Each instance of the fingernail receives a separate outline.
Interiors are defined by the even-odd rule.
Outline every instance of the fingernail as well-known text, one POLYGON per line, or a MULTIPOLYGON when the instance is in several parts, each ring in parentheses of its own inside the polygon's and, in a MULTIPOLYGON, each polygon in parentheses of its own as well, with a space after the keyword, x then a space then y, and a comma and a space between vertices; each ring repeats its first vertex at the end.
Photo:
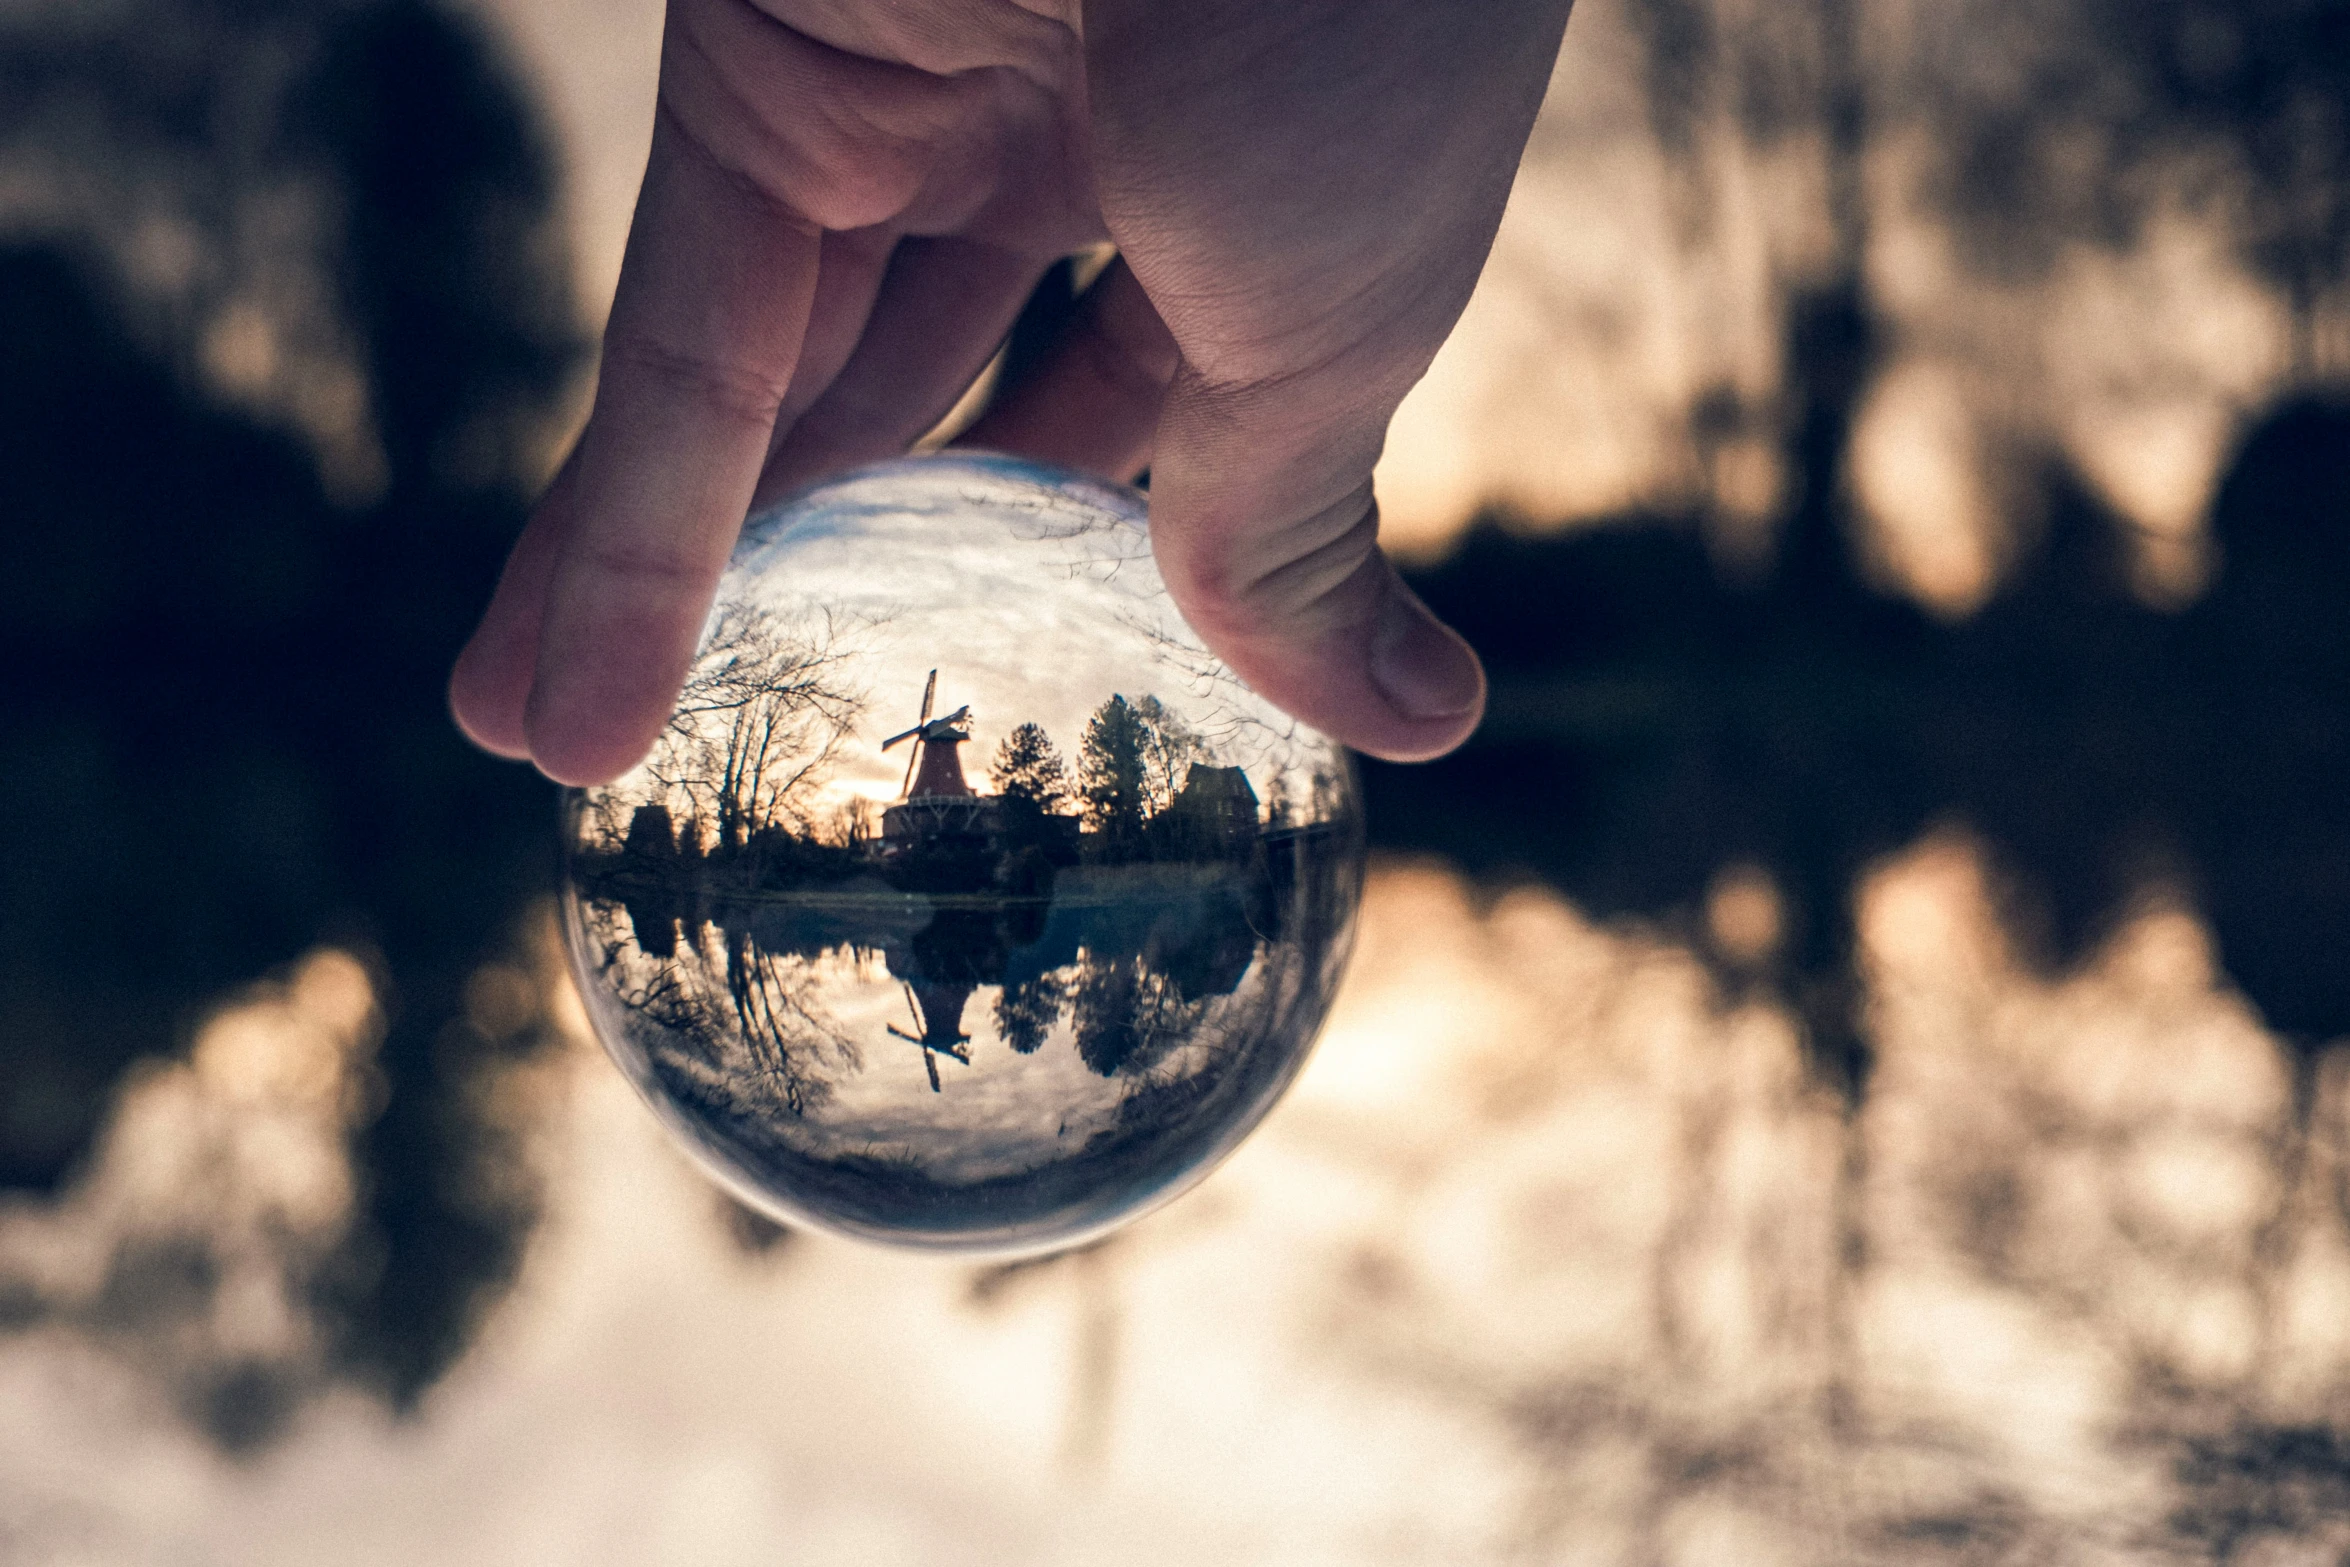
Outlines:
POLYGON ((1395 708, 1409 718, 1421 720, 1455 717, 1477 710, 1483 700, 1484 678, 1477 658, 1462 639, 1446 627, 1400 582, 1390 583, 1370 644, 1370 673, 1375 684, 1395 708))

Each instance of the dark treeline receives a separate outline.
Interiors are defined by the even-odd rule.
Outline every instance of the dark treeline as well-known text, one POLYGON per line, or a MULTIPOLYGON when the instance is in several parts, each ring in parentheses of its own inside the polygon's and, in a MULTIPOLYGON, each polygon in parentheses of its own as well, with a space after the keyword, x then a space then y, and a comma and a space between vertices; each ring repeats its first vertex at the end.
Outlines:
POLYGON ((1787 904, 1787 938, 1769 968, 1802 1010, 1832 1074, 1857 1088, 1866 1066, 1852 987, 1852 900, 1857 876, 1938 825, 1976 832, 2007 872, 2021 929, 2052 966, 2073 961, 2146 891, 2177 889, 2211 922, 2227 969, 2272 1026, 2312 1046, 2350 1034, 2350 839, 2350 638, 2339 595, 2350 574, 2350 403, 2312 396, 2276 411, 2241 446, 2213 516, 2225 564, 2214 590, 2184 613, 2150 610, 2127 591, 2113 521, 2061 470, 2050 473, 2051 527, 2041 550, 1983 613, 1951 627, 1870 591, 1850 571, 1783 575, 1753 589, 1723 585, 1692 522, 1536 541, 1489 527, 1415 585, 1487 652, 1493 677, 1493 716, 1468 749, 1428 768, 1365 767, 1375 844, 1441 852, 1478 871, 1548 879, 1593 914, 1663 921, 1693 932, 1710 881, 1734 862, 1767 868, 1787 904))
POLYGON ((615 788, 592 797, 572 850, 574 871, 592 884, 692 887, 719 894, 823 885, 880 870, 900 887, 1047 895, 1053 870, 1082 863, 1201 862, 1248 856, 1263 830, 1300 829, 1331 814, 1337 780, 1310 777, 1300 800, 1285 781, 1262 803, 1243 769, 1218 763, 1211 748, 1155 696, 1112 695, 1088 718, 1073 771, 1041 724, 1020 722, 999 743, 987 773, 994 792, 977 794, 961 815, 875 811, 862 799, 821 812, 808 801, 828 776, 860 705, 835 702, 819 673, 840 658, 838 652, 759 616, 756 650, 722 640, 689 685, 681 716, 647 768, 658 799, 615 788), (746 668, 770 667, 790 671, 746 696, 742 689, 713 693, 720 680, 743 688, 746 668))
MULTIPOLYGON (((94 200, 162 192, 182 208, 104 213, 127 234, 144 217, 187 240, 195 296, 256 286, 241 224, 266 197, 314 220, 266 260, 328 281, 334 361, 357 379, 356 442, 380 459, 373 482, 330 488, 308 443, 199 389, 169 324, 125 285, 105 233, 0 248, 0 746, 18 802, 0 817, 0 1183, 48 1188, 74 1168, 125 1065, 183 1042, 206 1006, 324 940, 349 944, 375 964, 389 1009, 382 1111, 359 1133, 360 1205, 347 1245, 315 1273, 325 1363, 194 1367, 186 1391, 192 1412, 232 1444, 266 1438, 313 1375, 349 1375, 408 1399, 455 1355, 512 1268, 529 1211, 513 1164, 470 1089, 481 1071, 541 1037, 540 1021, 467 1008, 467 982, 483 962, 511 952, 519 919, 551 886, 554 791, 528 772, 475 754, 450 729, 441 684, 523 516, 529 433, 556 413, 580 358, 546 145, 509 76, 472 23, 418 0, 138 9, 135 17, 21 10, 0 39, 0 156, 94 200)), ((138 1310, 140 1258, 123 1257, 123 1311, 138 1310)))

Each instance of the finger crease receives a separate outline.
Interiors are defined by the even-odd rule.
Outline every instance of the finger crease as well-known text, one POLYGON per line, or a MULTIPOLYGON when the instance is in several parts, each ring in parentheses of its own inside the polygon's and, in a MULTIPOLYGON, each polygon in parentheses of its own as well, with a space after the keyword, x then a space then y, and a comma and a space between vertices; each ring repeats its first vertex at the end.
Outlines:
POLYGON ((1291 613, 1321 601, 1348 579, 1375 550, 1378 524, 1376 508, 1367 506, 1358 518, 1335 533, 1268 570, 1244 580, 1235 591, 1235 599, 1260 611, 1269 607, 1277 612, 1291 613))
POLYGON ((625 332, 607 337, 604 353, 607 364, 617 364, 643 372, 684 393, 697 402, 754 423, 771 423, 789 387, 789 378, 766 375, 746 365, 731 364, 702 353, 679 348, 639 332, 625 332))
POLYGON ((583 551, 584 564, 602 576, 700 589, 710 573, 705 566, 675 546, 637 540, 629 542, 617 541, 587 545, 583 551))

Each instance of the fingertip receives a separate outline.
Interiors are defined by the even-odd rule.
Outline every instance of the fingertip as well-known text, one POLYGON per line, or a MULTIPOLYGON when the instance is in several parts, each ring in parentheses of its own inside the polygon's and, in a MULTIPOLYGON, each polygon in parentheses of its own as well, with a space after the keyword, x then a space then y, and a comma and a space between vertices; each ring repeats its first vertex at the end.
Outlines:
POLYGON ((1367 646, 1367 676, 1400 724, 1394 736, 1378 735, 1356 748, 1392 761, 1428 760, 1457 748, 1476 728, 1486 704, 1487 684, 1481 662, 1467 641, 1436 617, 1391 569, 1367 646))
POLYGON ((455 660, 447 684, 448 706, 458 729, 476 746, 508 760, 526 760, 530 751, 523 714, 532 688, 537 626, 536 595, 528 590, 524 581, 531 576, 527 535, 482 621, 455 660))
POLYGON ((478 634, 458 658, 447 683, 446 697, 452 721, 469 742, 482 750, 506 760, 529 760, 529 746, 522 719, 523 700, 508 697, 494 671, 484 668, 489 661, 477 651, 480 640, 478 634))
POLYGON ((1455 750, 1473 734, 1483 716, 1488 691, 1481 663, 1465 641, 1429 613, 1398 579, 1384 605, 1375 601, 1369 616, 1316 632, 1276 624, 1237 633, 1226 620, 1220 634, 1203 634, 1209 645, 1257 693, 1339 744, 1384 761, 1410 763, 1432 760, 1455 750))
POLYGON ((445 691, 451 718, 470 742, 493 755, 520 762, 531 755, 524 712, 533 686, 548 585, 565 534, 578 461, 576 444, 518 537, 482 619, 454 661, 445 691))
POLYGON ((639 765, 671 720, 717 587, 717 564, 680 573, 615 570, 609 562, 582 561, 568 579, 554 584, 536 643, 532 677, 521 715, 530 755, 543 774, 566 786, 587 787, 608 783, 639 765))
POLYGON ((1476 710, 1437 720, 1400 718, 1396 725, 1345 743, 1360 753, 1383 761, 1410 764, 1436 760, 1459 748, 1473 734, 1482 717, 1482 704, 1476 710))
POLYGON ((1375 545, 1376 512, 1366 482, 1311 517, 1286 544, 1251 529, 1202 527, 1197 513, 1182 512, 1178 494, 1153 494, 1153 544, 1167 587, 1197 635, 1259 694, 1337 742, 1382 761, 1415 762, 1438 758, 1466 742, 1482 719, 1488 691, 1482 663, 1468 643, 1429 610, 1375 545))
POLYGON ((1409 763, 1433 760, 1459 747, 1474 732, 1483 714, 1483 682, 1480 674, 1469 706, 1435 716, 1405 712, 1379 686, 1361 644, 1350 648, 1303 648, 1262 643, 1217 649, 1249 686, 1274 704, 1336 742, 1365 755, 1387 761, 1409 763))
POLYGON ((699 620, 657 612, 647 615, 587 614, 567 624, 553 624, 543 640, 523 718, 531 760, 551 780, 570 787, 593 787, 614 781, 643 761, 672 717, 694 649, 699 620))
POLYGON ((1446 650, 1428 661, 1445 667, 1416 666, 1404 673, 1373 650, 1353 677, 1363 696, 1337 712, 1323 725, 1332 737, 1364 755, 1399 764, 1432 761, 1457 749, 1473 734, 1484 716, 1486 687, 1481 664, 1458 635, 1437 623, 1435 630, 1446 650), (1426 711, 1423 699, 1436 690, 1450 694, 1450 704, 1441 711, 1426 711), (1415 689, 1414 697, 1398 698, 1389 681, 1415 689))
POLYGON ((561 692, 544 701, 536 690, 526 713, 529 758, 543 775, 565 787, 588 788, 610 783, 636 767, 649 752, 668 710, 650 724, 621 705, 566 700, 561 692))

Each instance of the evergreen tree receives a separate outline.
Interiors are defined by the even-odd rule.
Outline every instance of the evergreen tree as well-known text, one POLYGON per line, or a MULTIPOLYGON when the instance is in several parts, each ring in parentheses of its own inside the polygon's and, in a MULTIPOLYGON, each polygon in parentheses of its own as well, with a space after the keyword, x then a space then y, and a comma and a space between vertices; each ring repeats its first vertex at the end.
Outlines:
POLYGON ((1102 1077, 1112 1077, 1141 1051, 1146 1041, 1144 1023, 1147 1011, 1145 968, 1138 957, 1128 955, 1105 961, 1088 959, 1071 992, 1075 1041, 1080 1058, 1090 1070, 1102 1077))
POLYGON ((658 802, 637 806, 631 817, 622 849, 623 856, 632 862, 667 865, 675 861, 680 853, 677 834, 668 806, 658 802))
POLYGON ((1066 998, 1066 982, 1059 973, 1048 973, 1028 981, 1004 985, 994 1006, 998 1035, 1018 1054, 1032 1054, 1044 1044, 1061 1014, 1066 998))
POLYGON ((1058 813, 1068 798, 1069 783, 1063 760, 1042 726, 1032 722, 1020 724, 1000 744, 989 771, 998 794, 1008 802, 1016 802, 1039 815, 1058 813))
POLYGON ((1140 845, 1146 819, 1148 762, 1153 737, 1145 720, 1122 695, 1114 695, 1090 718, 1082 744, 1080 763, 1080 799, 1084 823, 1106 850, 1121 856, 1133 853, 1140 845))

